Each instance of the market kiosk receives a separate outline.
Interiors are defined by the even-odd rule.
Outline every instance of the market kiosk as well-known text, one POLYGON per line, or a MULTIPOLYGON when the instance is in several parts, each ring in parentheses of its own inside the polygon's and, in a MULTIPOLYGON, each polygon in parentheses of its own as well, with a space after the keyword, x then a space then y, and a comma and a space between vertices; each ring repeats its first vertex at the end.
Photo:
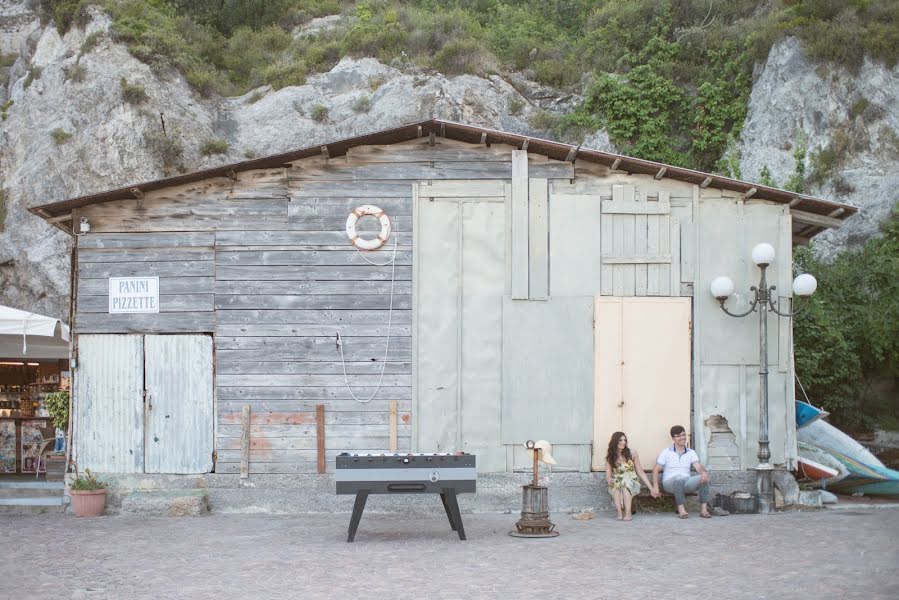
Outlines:
POLYGON ((69 329, 60 320, 7 307, 0 306, 0 476, 44 473, 44 464, 40 459, 42 451, 48 450, 48 440, 54 439, 54 428, 46 404, 48 394, 69 389, 69 329))

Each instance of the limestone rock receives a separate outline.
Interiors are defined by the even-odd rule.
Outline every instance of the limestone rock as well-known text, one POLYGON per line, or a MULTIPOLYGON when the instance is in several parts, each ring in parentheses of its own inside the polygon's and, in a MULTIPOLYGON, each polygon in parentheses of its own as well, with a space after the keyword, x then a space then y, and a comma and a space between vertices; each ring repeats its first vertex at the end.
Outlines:
MULTIPOLYGON (((172 175, 364 134, 434 117, 536 136, 551 134, 530 129, 528 121, 539 110, 568 110, 581 100, 576 96, 536 85, 519 76, 509 81, 495 75, 486 78, 471 76, 448 77, 405 65, 387 66, 372 58, 344 59, 329 72, 310 77, 307 84, 273 91, 268 86, 234 98, 200 99, 175 71, 160 75, 135 58, 109 35, 110 18, 97 7, 90 7, 91 22, 82 30, 74 28, 61 37, 53 26, 43 26, 17 3, 0 0, 0 48, 19 47, 20 54, 1 93, 14 101, 0 127, 0 182, 7 214, 4 229, 0 227, 0 303, 67 319, 71 238, 28 212, 29 207, 172 175), (129 84, 143 86, 147 99, 137 105, 124 102, 119 81, 124 78, 129 84), (211 138, 228 141, 228 153, 203 157, 199 148, 211 138), (101 42, 79 59, 80 44, 92 32, 101 32, 101 42), (157 140, 164 139, 182 150, 167 162, 157 140), (85 70, 85 80, 79 83, 68 76, 77 61, 85 70), (73 136, 59 145, 51 135, 56 128, 73 136), (30 68, 40 67, 40 76, 26 84, 30 68)), ((337 20, 316 21, 316 27, 333 27, 337 20)), ((599 132, 598 143, 607 144, 599 132)))
POLYGON ((892 69, 866 59, 858 74, 845 68, 814 64, 809 60, 797 38, 788 38, 773 47, 752 90, 747 117, 742 134, 741 169, 743 179, 756 182, 763 167, 768 167, 779 186, 783 186, 795 169, 794 146, 804 137, 807 147, 806 171, 810 174, 815 165, 813 155, 841 140, 846 147, 834 177, 827 179, 822 185, 804 190, 809 194, 860 206, 862 213, 851 218, 841 228, 823 233, 815 238, 818 251, 827 258, 843 247, 861 245, 874 234, 897 200, 895 192, 899 182, 899 64, 892 69))
POLYGON ((772 480, 776 492, 782 493, 783 503, 789 505, 795 504, 799 502, 799 498, 800 490, 795 478, 791 472, 782 470, 775 470, 772 474, 772 480))
POLYGON ((821 490, 800 490, 798 497, 798 504, 804 506, 819 508, 823 507, 822 500, 821 490))
POLYGON ((824 490, 820 490, 821 499, 823 504, 836 504, 839 502, 839 498, 834 494, 828 491, 824 490))

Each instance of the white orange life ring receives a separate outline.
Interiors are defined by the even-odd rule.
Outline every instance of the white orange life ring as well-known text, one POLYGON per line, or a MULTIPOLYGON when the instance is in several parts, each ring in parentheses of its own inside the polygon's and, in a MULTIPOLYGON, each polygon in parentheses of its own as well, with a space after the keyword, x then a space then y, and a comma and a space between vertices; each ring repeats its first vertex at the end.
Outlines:
POLYGON ((391 229, 391 223, 386 213, 378 207, 371 205, 364 205, 356 208, 349 214, 346 224, 346 232, 349 238, 357 248, 364 250, 375 250, 379 248, 386 242, 389 237, 391 229), (375 216, 379 221, 381 226, 381 230, 377 237, 370 239, 363 239, 357 234, 356 227, 357 220, 363 216, 375 216))

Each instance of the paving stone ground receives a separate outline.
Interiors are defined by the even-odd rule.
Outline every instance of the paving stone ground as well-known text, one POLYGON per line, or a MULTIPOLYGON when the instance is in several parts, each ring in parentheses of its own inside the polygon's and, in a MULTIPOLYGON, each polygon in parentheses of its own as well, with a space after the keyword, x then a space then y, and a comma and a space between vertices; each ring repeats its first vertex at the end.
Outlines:
POLYGON ((0 597, 13 600, 50 599, 251 599, 336 598, 443 599, 508 598, 517 599, 668 598, 751 599, 899 598, 899 509, 864 509, 800 512, 679 520, 669 514, 639 515, 629 524, 600 513, 594 520, 578 521, 565 514, 552 515, 562 536, 552 539, 518 539, 506 535, 517 515, 463 514, 468 541, 460 542, 443 518, 433 515, 415 516, 364 514, 355 543, 345 542, 349 515, 270 516, 262 515, 217 515, 183 519, 118 516, 82 519, 66 515, 0 518, 0 597))

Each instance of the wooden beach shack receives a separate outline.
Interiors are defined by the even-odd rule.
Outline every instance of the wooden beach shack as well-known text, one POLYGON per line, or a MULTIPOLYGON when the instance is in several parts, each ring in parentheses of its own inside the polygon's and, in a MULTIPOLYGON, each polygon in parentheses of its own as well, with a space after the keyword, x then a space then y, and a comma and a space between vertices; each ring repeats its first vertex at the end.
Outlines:
MULTIPOLYGON (((441 120, 429 120, 373 134, 34 207, 32 212, 74 236, 74 451, 79 467, 106 473, 314 473, 333 468, 335 454, 463 451, 477 454, 480 472, 509 472, 528 464, 522 444, 526 439, 550 439, 559 468, 582 472, 600 469, 610 433, 624 429, 646 463, 669 441, 668 427, 679 422, 688 428, 701 458, 711 470, 748 470, 758 463, 758 320, 728 318, 708 291, 712 278, 728 273, 744 291, 759 280, 749 252, 760 241, 777 249, 768 279, 786 297, 792 280, 790 249, 858 212, 851 206, 687 169, 441 120), (392 225, 385 244, 373 252, 356 249, 345 230, 352 209, 369 205, 382 209, 392 225)), ((796 458, 791 322, 782 318, 769 326, 771 463, 788 465, 796 458)), ((362 240, 377 237, 382 225, 371 215, 356 223, 362 240)), ((735 310, 746 306, 746 293, 729 302, 735 310)))

